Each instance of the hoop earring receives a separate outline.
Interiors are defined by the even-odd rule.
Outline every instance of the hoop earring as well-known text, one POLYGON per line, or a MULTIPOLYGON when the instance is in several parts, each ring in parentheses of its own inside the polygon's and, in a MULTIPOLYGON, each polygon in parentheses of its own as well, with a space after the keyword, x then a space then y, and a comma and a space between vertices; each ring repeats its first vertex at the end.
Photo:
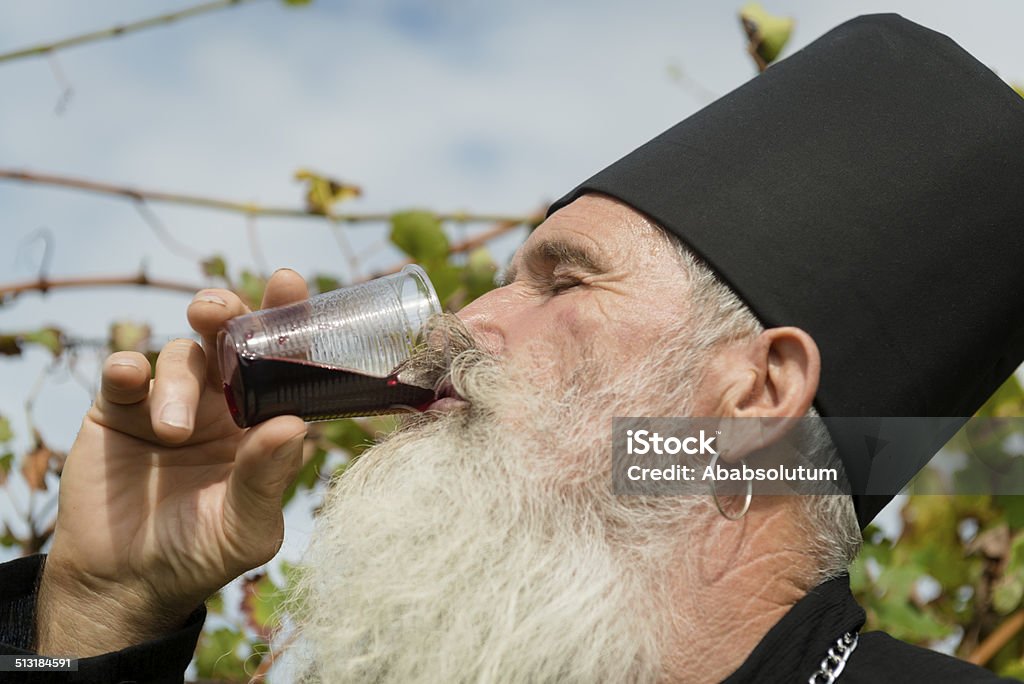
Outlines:
MULTIPOLYGON (((746 480, 747 489, 743 505, 738 515, 731 515, 726 512, 722 506, 716 493, 715 484, 716 480, 712 477, 711 486, 711 491, 715 505, 720 514, 725 518, 732 521, 737 521, 745 517, 749 509, 752 499, 752 481, 746 480)), ((716 452, 710 461, 709 466, 714 471, 719 456, 716 452)), ((746 465, 741 457, 740 463, 746 465)))

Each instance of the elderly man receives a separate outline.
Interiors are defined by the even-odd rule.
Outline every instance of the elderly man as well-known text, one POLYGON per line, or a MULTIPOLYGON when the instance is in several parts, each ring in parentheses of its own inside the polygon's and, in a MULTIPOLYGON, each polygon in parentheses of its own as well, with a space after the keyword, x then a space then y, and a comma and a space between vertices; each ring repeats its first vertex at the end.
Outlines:
MULTIPOLYGON (((610 428, 616 416, 709 416, 771 419, 801 416, 969 415, 1024 357, 1024 330, 1018 304, 1002 294, 1021 291, 1024 102, 950 40, 894 16, 880 16, 851 21, 608 168, 562 199, 516 254, 503 285, 441 324, 446 342, 433 352, 444 397, 358 461, 335 483, 320 517, 294 610, 300 629, 295 670, 326 682, 978 682, 996 679, 988 672, 877 633, 859 634, 865 615, 852 599, 845 571, 881 501, 862 495, 872 464, 841 444, 838 453, 855 495, 747 497, 738 510, 712 496, 618 497, 611 490, 610 428)), ((2 592, 4 652, 78 656, 81 681, 180 680, 203 621, 202 601, 224 583, 275 555, 283 532, 280 497, 299 466, 304 426, 298 418, 281 415, 246 431, 236 428, 225 407, 215 355, 207 354, 222 323, 245 310, 233 293, 210 289, 195 296, 187 316, 205 344, 175 340, 161 352, 151 385, 149 364, 139 354, 115 353, 104 365, 101 393, 87 415, 64 472, 57 529, 50 557, 7 564, 2 592)), ((300 276, 279 270, 267 285, 266 307, 306 297, 300 276)), ((804 443, 832 453, 828 432, 810 430, 804 443)))

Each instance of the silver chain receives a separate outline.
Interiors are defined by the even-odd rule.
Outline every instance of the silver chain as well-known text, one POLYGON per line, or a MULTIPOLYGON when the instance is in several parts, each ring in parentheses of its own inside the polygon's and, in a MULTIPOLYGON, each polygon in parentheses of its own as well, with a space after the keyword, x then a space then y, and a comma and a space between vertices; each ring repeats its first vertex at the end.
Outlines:
POLYGON ((859 643, 859 634, 855 632, 847 632, 836 640, 835 644, 830 647, 818 670, 809 677, 808 684, 833 684, 843 671, 848 659, 859 643))

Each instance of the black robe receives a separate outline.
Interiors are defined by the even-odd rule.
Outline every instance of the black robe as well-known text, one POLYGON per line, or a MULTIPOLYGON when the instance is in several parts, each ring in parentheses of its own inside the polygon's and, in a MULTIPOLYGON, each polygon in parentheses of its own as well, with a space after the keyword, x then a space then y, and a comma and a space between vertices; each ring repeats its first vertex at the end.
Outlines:
MULTIPOLYGON (((860 630, 866 616, 851 594, 848 576, 821 584, 805 596, 769 631, 741 666, 722 684, 803 684, 816 671, 829 648, 843 633, 860 630)), ((156 682, 181 682, 199 636, 205 616, 205 608, 196 609, 181 628, 158 639, 114 653, 78 660, 78 671, 47 674, 0 672, 0 682, 156 682)), ((876 684, 892 682, 902 684, 962 684, 1012 682, 954 658, 901 642, 879 631, 860 635, 859 642, 836 684, 876 684)), ((30 655, 34 629, 34 602, 43 556, 32 556, 0 565, 0 655, 30 655)))

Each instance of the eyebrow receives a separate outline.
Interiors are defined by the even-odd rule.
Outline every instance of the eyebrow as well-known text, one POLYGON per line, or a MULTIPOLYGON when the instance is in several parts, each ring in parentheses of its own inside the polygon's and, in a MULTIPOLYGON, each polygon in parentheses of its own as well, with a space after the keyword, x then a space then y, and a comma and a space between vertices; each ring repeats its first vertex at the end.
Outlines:
MULTIPOLYGON (((530 262, 540 260, 540 261, 571 265, 592 273, 599 273, 607 270, 599 258, 589 249, 577 243, 556 239, 542 242, 525 250, 520 256, 520 261, 530 262)), ((515 279, 519 270, 514 259, 512 264, 507 268, 501 279, 500 286, 510 285, 515 279)))

